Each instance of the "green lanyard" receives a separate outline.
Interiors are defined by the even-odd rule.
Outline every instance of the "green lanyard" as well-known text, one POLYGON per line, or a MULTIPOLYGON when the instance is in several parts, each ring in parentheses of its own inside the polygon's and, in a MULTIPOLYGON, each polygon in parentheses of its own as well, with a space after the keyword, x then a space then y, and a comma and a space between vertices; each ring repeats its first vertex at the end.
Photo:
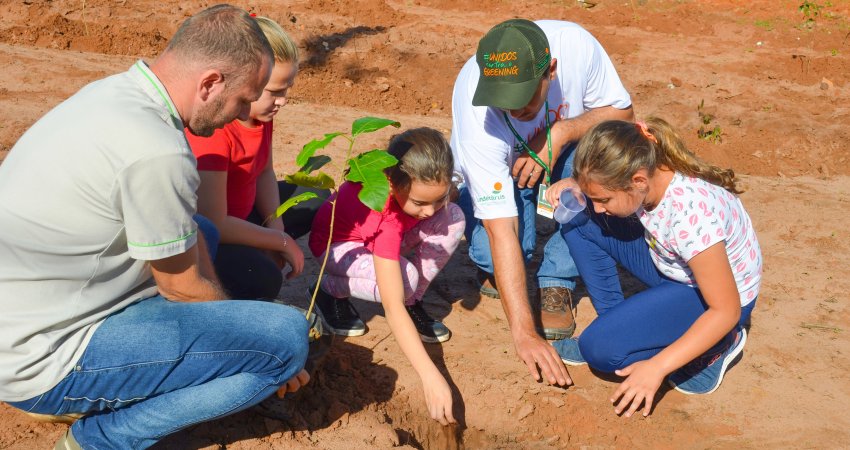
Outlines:
MULTIPOLYGON (((517 140, 518 140, 529 154, 530 157, 537 163, 542 166, 546 174, 545 181, 547 185, 550 181, 550 169, 530 147, 526 141, 520 136, 511 123, 506 113, 503 110, 503 115, 505 122, 508 126, 517 140)), ((548 99, 545 102, 545 117, 548 151, 549 161, 552 162, 551 127, 548 114, 549 111, 548 106, 548 99)))
POLYGON ((159 94, 163 100, 172 118, 177 118, 179 121, 179 118, 173 109, 169 100, 159 87, 157 83, 150 77, 144 67, 140 67, 141 62, 136 62, 138 68, 143 75, 152 85, 159 94))

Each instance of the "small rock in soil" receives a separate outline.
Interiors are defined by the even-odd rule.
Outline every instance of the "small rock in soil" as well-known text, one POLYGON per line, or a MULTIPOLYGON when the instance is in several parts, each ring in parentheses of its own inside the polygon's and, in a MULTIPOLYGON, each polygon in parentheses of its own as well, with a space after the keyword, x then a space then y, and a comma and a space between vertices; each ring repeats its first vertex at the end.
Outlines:
POLYGON ((528 416, 533 412, 535 408, 534 406, 530 404, 526 404, 519 409, 517 413, 517 420, 521 420, 528 416))

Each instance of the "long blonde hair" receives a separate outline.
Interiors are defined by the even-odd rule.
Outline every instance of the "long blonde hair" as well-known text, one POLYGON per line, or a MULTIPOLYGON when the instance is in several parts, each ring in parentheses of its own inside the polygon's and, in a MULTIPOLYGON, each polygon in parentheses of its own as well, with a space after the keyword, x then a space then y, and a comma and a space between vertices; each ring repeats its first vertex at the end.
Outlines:
POLYGON ((657 167, 663 166, 687 176, 699 178, 719 186, 735 194, 743 192, 737 185, 738 181, 733 170, 720 168, 704 161, 688 150, 683 141, 670 124, 661 118, 649 117, 644 124, 615 120, 602 122, 591 129, 579 142, 573 166, 573 176, 581 186, 592 180, 610 190, 630 190, 633 175, 641 168, 645 168, 651 177, 657 167))
POLYGON ((298 66, 299 54, 298 47, 292 39, 277 22, 267 17, 260 16, 254 17, 273 50, 275 60, 281 62, 292 62, 296 67, 298 66))

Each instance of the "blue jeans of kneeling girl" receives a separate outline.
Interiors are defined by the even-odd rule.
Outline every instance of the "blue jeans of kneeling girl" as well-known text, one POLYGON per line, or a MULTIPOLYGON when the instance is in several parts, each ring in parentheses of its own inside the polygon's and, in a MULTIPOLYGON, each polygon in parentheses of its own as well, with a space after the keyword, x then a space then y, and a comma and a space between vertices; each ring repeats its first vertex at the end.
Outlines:
MULTIPOLYGON (((651 259, 649 247, 644 238, 644 228, 636 217, 619 218, 595 213, 590 206, 562 228, 562 234, 569 248, 598 316, 581 334, 578 341, 581 354, 592 368, 606 372, 611 372, 628 366, 635 362, 651 358, 682 336, 708 308, 698 288, 665 278, 656 268, 651 259), (622 290, 617 269, 618 263, 648 287, 625 300, 622 290)), ((756 300, 743 307, 738 325, 747 324, 756 300)))

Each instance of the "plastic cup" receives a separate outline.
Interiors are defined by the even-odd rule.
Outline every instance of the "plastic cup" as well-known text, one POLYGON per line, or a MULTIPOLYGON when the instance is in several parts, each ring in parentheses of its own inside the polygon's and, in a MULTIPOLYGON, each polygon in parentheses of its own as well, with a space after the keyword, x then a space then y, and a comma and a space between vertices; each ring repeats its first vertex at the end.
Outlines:
POLYGON ((571 188, 566 188, 560 194, 559 203, 553 214, 555 220, 562 224, 568 223, 569 221, 586 208, 586 202, 583 194, 580 194, 578 199, 571 188))

